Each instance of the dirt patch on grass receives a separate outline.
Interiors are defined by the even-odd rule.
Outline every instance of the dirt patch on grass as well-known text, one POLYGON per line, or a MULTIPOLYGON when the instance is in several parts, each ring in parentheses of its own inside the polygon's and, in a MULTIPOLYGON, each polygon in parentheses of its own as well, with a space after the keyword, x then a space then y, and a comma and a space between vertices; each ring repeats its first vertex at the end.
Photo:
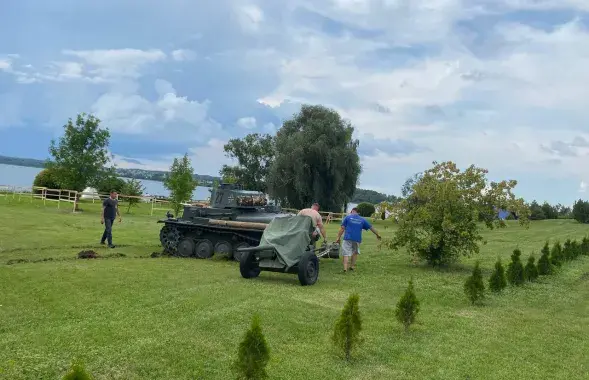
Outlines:
POLYGON ((84 251, 80 251, 77 256, 78 256, 79 259, 94 259, 99 257, 98 253, 92 250, 82 250, 84 251))

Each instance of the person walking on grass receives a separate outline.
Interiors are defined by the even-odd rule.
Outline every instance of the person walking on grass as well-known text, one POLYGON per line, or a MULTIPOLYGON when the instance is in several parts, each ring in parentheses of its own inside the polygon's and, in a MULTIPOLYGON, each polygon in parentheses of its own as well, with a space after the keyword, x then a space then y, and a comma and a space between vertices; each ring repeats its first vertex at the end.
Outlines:
POLYGON ((112 228, 115 219, 118 214, 119 220, 119 224, 122 220, 118 207, 117 192, 113 190, 110 193, 110 197, 105 199, 103 203, 101 218, 101 224, 105 224, 105 229, 102 236, 100 243, 104 245, 106 240, 108 240, 108 247, 112 248, 116 247, 112 244, 112 228))
POLYGON ((349 257, 351 257, 351 264, 349 268, 352 272, 355 268, 357 256, 360 252, 359 246, 362 240, 362 230, 369 230, 374 233, 379 241, 381 237, 374 227, 364 218, 359 215, 357 208, 353 208, 350 214, 343 219, 336 242, 339 245, 343 233, 344 235, 344 240, 342 246, 343 265, 344 267, 343 272, 347 274, 349 257))

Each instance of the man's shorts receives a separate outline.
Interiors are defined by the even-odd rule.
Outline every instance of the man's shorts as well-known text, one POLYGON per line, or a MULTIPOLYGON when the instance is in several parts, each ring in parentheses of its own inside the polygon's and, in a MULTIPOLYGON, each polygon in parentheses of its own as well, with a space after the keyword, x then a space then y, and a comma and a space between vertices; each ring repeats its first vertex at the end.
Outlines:
POLYGON ((348 240, 344 240, 342 246, 342 255, 345 256, 352 256, 354 252, 360 254, 360 243, 348 240))

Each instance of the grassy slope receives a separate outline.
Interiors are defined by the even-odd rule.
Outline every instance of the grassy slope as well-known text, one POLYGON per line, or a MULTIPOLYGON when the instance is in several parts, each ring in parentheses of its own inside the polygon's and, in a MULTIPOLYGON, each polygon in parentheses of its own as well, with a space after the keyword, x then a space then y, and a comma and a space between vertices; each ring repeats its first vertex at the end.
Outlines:
MULTIPOLYGON (((376 239, 367 232, 357 273, 342 275, 339 260, 322 259, 319 283, 302 288, 294 275, 263 273, 258 280, 242 280, 236 263, 221 259, 205 260, 139 258, 159 249, 157 218, 145 216, 147 210, 139 210, 114 226, 114 238, 121 247, 110 251, 125 253, 126 258, 85 261, 70 259, 85 246, 107 254, 97 243, 102 233, 96 205, 84 205, 85 213, 73 215, 50 206, 8 203, 0 198, 0 328, 0 378, 21 379, 53 379, 64 373, 72 358, 81 357, 98 379, 231 379, 230 366, 253 312, 259 312, 272 356, 268 370, 272 379, 320 379, 329 373, 331 379, 580 379, 589 377, 589 259, 585 257, 565 265, 563 272, 498 297, 490 296, 483 307, 470 307, 461 287, 475 259, 464 259, 461 265, 449 271, 438 271, 411 264, 405 252, 396 253, 376 250, 376 239), (350 292, 359 292, 365 342, 354 364, 346 365, 332 353, 329 338, 333 325, 350 292), (407 336, 393 318, 394 307, 410 279, 413 275, 421 309, 417 323, 407 336), (7 260, 21 258, 36 259, 49 257, 66 260, 8 265, 7 260)), ((497 256, 501 256, 505 265, 517 244, 524 251, 524 264, 530 251, 539 252, 546 237, 582 237, 588 232, 587 227, 568 221, 535 222, 527 232, 514 224, 505 230, 485 232, 489 241, 480 255, 486 281, 497 256)), ((336 224, 327 230, 331 238, 335 238, 336 224)), ((386 235, 393 230, 382 225, 377 226, 386 235)))

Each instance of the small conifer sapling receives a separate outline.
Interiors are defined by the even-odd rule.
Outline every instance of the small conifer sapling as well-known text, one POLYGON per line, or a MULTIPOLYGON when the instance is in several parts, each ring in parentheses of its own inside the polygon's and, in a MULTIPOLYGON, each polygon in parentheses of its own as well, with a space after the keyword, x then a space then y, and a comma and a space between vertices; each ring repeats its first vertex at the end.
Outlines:
POLYGON ((508 264, 507 275, 508 282, 512 285, 518 286, 522 285, 525 281, 525 276, 524 267, 520 259, 521 253, 520 249, 515 249, 511 256, 512 261, 508 264))
POLYGON ((479 262, 477 261, 474 268, 472 273, 465 282, 464 286, 464 290, 469 299, 473 305, 479 300, 484 299, 484 286, 482 274, 479 266, 479 262))
POLYGON ((502 291, 507 285, 507 281, 505 271, 500 259, 499 258, 495 264, 495 268, 489 280, 489 288, 494 292, 498 293, 502 291))
POLYGON ((538 261, 537 267, 539 276, 540 275, 548 275, 552 273, 553 271, 553 264, 551 263, 550 256, 550 249, 548 243, 546 242, 544 247, 542 248, 541 252, 541 256, 538 261))
POLYGON ((246 333, 242 341, 239 346, 237 359, 234 365, 240 379, 252 380, 265 379, 268 377, 266 370, 266 366, 269 360, 270 355, 268 346, 260 326, 260 320, 258 315, 253 315, 252 322, 250 328, 246 333))
POLYGON ((62 380, 92 380, 94 379, 91 374, 86 371, 83 364, 79 362, 77 362, 72 364, 70 369, 68 373, 64 376, 62 380))
POLYGON ((339 319, 336 323, 332 337, 332 340, 339 352, 343 353, 347 361, 350 361, 353 352, 361 342, 360 333, 362 329, 362 322, 359 307, 359 294, 352 294, 349 297, 342 311, 339 319))
POLYGON ((581 254, 584 255, 589 255, 589 239, 588 237, 584 237, 582 240, 581 245, 581 254))
POLYGON ((581 248, 579 243, 577 240, 573 240, 571 243, 571 253, 572 259, 577 259, 581 254, 581 248))
POLYGON ((563 258, 562 255, 562 248, 561 243, 557 241, 553 246, 551 250, 551 262, 554 266, 559 267, 562 265, 563 258))
POLYGON ((574 253, 573 251, 573 247, 571 239, 567 239, 564 244, 563 246, 562 253, 563 258, 567 261, 571 261, 573 258, 574 253))
POLYGON ((414 280, 410 279, 406 290, 404 294, 397 304, 396 309, 395 315, 398 321, 403 324, 406 332, 407 332, 411 324, 413 324, 420 309, 420 303, 416 296, 414 290, 413 281, 414 280))
POLYGON ((525 277, 528 281, 532 282, 536 280, 538 278, 539 274, 538 269, 535 263, 535 259, 533 255, 531 255, 528 259, 528 261, 525 267, 525 277))

